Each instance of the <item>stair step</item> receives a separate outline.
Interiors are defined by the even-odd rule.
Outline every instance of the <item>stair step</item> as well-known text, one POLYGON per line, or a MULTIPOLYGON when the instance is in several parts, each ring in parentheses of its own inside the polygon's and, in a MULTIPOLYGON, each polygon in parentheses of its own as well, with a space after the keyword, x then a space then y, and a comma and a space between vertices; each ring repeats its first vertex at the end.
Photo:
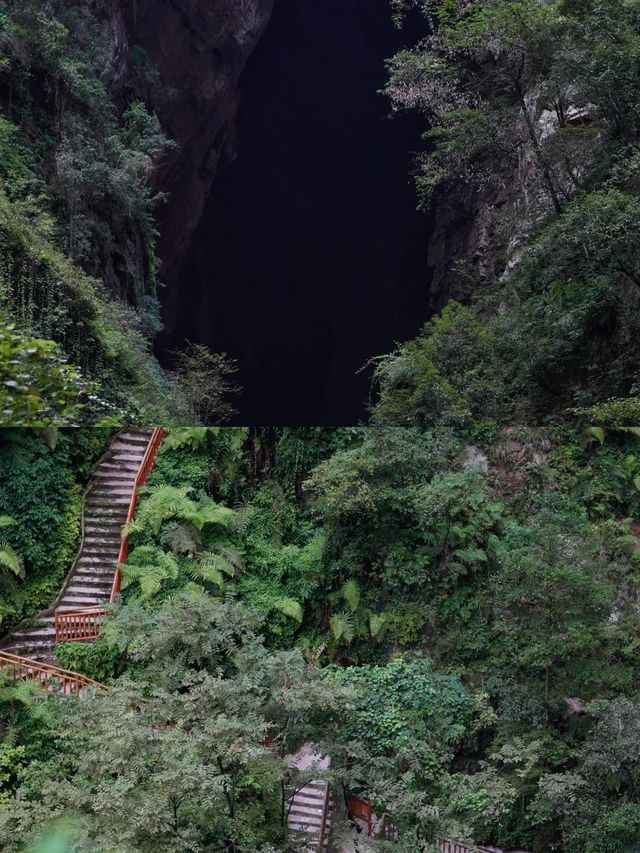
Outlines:
POLYGON ((108 603, 108 596, 101 600, 99 600, 93 595, 88 597, 77 595, 65 595, 61 601, 59 609, 67 608, 71 609, 98 606, 108 603))
POLYGON ((102 482, 94 484, 89 491, 87 497, 101 494, 106 495, 114 494, 115 495, 126 495, 131 496, 133 492, 133 485, 126 481, 118 482, 102 481, 102 482))
POLYGON ((149 436, 142 434, 137 434, 126 432, 128 433, 120 433, 115 440, 118 443, 130 443, 146 448, 149 442, 149 436))
POLYGON ((130 503, 130 495, 124 495, 116 493, 92 493, 87 495, 85 506, 90 507, 103 507, 107 508, 116 507, 128 507, 130 503))
POLYGON ((103 581, 108 578, 112 578, 116 571, 117 561, 112 561, 102 564, 94 564, 90 563, 84 564, 78 564, 70 579, 70 582, 75 582, 77 578, 84 577, 89 577, 93 578, 97 581, 103 581))
POLYGON ((85 565, 98 566, 103 565, 107 567, 114 565, 114 559, 111 559, 103 553, 92 553, 83 551, 80 556, 77 565, 85 565))
POLYGON ((109 585, 107 582, 100 586, 75 582, 67 588, 64 595, 73 595, 92 596, 97 599, 103 597, 102 586, 106 589, 109 585))
POLYGON ((121 546, 121 540, 113 538, 115 540, 104 542, 86 542, 82 550, 82 555, 89 555, 96 556, 101 554, 106 556, 107 558, 115 554, 116 558, 121 546))

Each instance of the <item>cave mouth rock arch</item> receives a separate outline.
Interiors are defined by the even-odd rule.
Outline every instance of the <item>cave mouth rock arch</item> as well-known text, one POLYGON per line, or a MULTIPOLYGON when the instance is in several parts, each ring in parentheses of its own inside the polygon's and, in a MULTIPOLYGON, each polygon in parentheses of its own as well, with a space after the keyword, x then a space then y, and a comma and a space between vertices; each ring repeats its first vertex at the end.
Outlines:
POLYGON ((417 116, 389 116, 389 103, 379 91, 386 81, 385 59, 417 39, 418 21, 399 31, 393 24, 388 0, 276 0, 271 20, 242 77, 236 158, 217 177, 189 247, 180 259, 174 276, 176 292, 165 304, 166 329, 159 342, 164 358, 187 341, 203 343, 238 360, 241 390, 237 423, 269 425, 334 425, 358 423, 365 418, 371 371, 360 370, 371 358, 414 336, 428 315, 429 285, 426 259, 429 219, 417 211, 415 189, 410 173, 412 156, 423 128, 417 116))

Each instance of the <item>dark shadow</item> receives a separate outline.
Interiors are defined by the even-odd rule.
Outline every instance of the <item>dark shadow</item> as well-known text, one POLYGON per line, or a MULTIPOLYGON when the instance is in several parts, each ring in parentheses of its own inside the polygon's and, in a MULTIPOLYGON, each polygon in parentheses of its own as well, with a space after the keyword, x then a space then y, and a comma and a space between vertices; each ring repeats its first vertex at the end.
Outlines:
POLYGON ((189 252, 180 265, 179 306, 167 350, 179 346, 184 339, 201 342, 238 359, 243 390, 238 423, 265 425, 335 425, 355 423, 364 418, 370 373, 356 373, 372 356, 392 350, 395 342, 413 337, 426 318, 428 283, 425 259, 428 219, 416 212, 415 189, 410 175, 411 151, 417 147, 422 123, 413 116, 388 117, 389 103, 378 91, 386 81, 385 60, 405 44, 414 43, 418 34, 394 28, 387 0, 277 0, 273 18, 243 77, 238 159, 218 177, 189 252))

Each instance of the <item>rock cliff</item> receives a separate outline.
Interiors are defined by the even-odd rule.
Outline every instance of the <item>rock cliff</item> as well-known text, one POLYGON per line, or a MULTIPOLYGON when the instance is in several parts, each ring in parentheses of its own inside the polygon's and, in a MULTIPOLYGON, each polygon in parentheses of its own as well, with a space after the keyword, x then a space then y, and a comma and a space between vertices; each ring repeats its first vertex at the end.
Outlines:
POLYGON ((168 199, 158 212, 159 254, 163 262, 163 277, 170 280, 174 263, 186 246, 200 218, 204 202, 221 163, 234 156, 234 130, 239 101, 239 81, 247 60, 257 43, 270 17, 273 0, 105 0, 110 13, 114 35, 114 48, 111 60, 114 81, 120 82, 124 77, 125 54, 129 74, 141 76, 135 65, 141 61, 157 70, 158 80, 136 79, 150 105, 156 112, 167 135, 177 144, 158 167, 155 181, 157 189, 167 194, 168 199))

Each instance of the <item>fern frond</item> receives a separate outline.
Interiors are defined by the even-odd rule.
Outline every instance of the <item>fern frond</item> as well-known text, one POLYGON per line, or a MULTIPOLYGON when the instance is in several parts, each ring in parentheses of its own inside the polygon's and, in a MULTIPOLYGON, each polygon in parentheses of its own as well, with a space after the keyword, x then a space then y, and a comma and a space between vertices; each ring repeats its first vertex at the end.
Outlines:
POLYGON ((330 626, 335 642, 343 641, 347 644, 351 643, 355 635, 353 614, 344 611, 333 615, 330 619, 330 626))
POLYGON ((355 580, 348 580, 342 585, 341 592, 342 596, 349 608, 352 612, 356 611, 359 605, 361 597, 360 587, 355 580))
POLYGON ((22 559, 10 544, 6 543, 0 543, 0 565, 8 569, 15 575, 21 577, 24 575, 24 565, 22 559))
POLYGON ((224 545, 215 545, 215 552, 222 556, 233 568, 236 571, 244 571, 246 567, 243 555, 235 549, 224 545))
POLYGON ((234 521, 234 511, 228 507, 211 502, 198 506, 198 513, 201 519, 201 523, 200 527, 207 525, 216 525, 226 528, 234 521))
POLYGON ((172 429, 166 437, 163 443, 163 450, 174 450, 186 447, 192 450, 197 450, 203 448, 210 436, 217 436, 220 431, 220 427, 184 427, 172 429))
POLYGON ((295 599, 288 597, 282 597, 275 600, 273 605, 276 610, 289 617, 292 618, 301 623, 303 619, 304 613, 302 605, 295 599))
POLYGON ((370 614, 369 621, 369 627, 370 633, 373 638, 379 637, 384 630, 386 623, 386 618, 384 614, 370 614))

